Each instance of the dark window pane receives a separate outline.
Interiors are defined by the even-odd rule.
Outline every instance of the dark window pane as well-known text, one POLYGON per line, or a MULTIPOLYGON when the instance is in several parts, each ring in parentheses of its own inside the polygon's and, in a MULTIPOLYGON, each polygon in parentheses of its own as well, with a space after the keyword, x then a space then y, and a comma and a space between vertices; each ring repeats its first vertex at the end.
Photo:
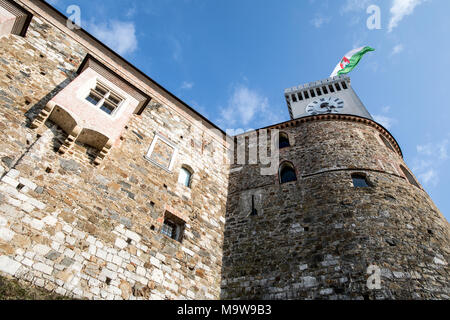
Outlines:
POLYGON ((91 93, 91 94, 85 99, 94 105, 97 105, 101 99, 101 98, 91 93))
POLYGON ((330 92, 334 93, 335 91, 333 85, 329 85, 330 92))
POLYGON ((280 175, 281 183, 285 183, 292 182, 297 180, 295 172, 295 170, 291 167, 287 165, 285 165, 281 170, 280 175))
POLYGON ((342 82, 342 85, 343 89, 347 89, 347 87, 346 82, 342 82))
POLYGON ((335 83, 335 84, 337 91, 341 91, 341 89, 338 83, 335 83))
POLYGON ((280 149, 285 148, 290 146, 289 139, 287 135, 285 134, 281 134, 279 140, 279 147, 280 149))
POLYGON ((354 187, 356 188, 360 188, 369 187, 369 185, 366 178, 364 176, 360 175, 352 175, 353 183, 354 187))
POLYGON ((322 86, 322 92, 323 90, 324 94, 328 94, 328 91, 325 85, 323 88, 322 86))
POLYGON ((110 114, 114 111, 115 107, 115 106, 107 102, 105 102, 101 107, 100 109, 105 112, 109 114, 110 114))
POLYGON ((305 99, 309 99, 309 96, 308 91, 304 91, 305 99))
POLYGON ((171 222, 167 220, 165 220, 161 230, 161 233, 173 239, 175 239, 176 235, 176 225, 171 222))

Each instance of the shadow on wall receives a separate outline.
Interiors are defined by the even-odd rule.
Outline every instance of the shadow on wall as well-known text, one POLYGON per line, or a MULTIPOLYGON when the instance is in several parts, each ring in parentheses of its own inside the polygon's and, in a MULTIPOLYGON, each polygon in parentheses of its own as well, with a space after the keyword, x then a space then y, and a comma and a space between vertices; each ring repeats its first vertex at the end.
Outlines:
MULTIPOLYGON (((58 85, 35 104, 25 113, 26 121, 26 125, 29 129, 31 126, 32 121, 36 118, 51 99, 53 98, 61 91, 75 78, 76 74, 77 73, 73 72, 73 75, 66 79, 58 85)), ((65 74, 69 74, 68 70, 65 74)))

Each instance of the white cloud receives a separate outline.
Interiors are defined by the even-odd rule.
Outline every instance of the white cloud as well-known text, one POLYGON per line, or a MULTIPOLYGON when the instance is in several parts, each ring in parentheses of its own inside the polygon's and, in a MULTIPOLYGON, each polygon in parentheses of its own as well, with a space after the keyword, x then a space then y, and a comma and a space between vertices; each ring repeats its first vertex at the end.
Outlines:
POLYGON ((347 0, 343 6, 340 9, 341 14, 357 11, 364 10, 369 6, 371 1, 374 1, 372 0, 347 0))
POLYGON ((373 115, 374 120, 384 126, 388 130, 392 128, 392 126, 396 124, 397 122, 397 120, 393 118, 383 115, 373 115))
POLYGON ((257 127, 262 127, 266 125, 277 123, 282 121, 280 112, 273 112, 269 105, 269 101, 268 98, 242 84, 234 87, 233 91, 229 99, 226 107, 222 108, 220 114, 221 118, 216 120, 217 123, 225 129, 229 129, 241 127, 247 127, 250 125, 257 127))
POLYGON ((118 54, 123 55, 127 54, 132 53, 138 48, 138 41, 136 35, 136 30, 135 26, 133 22, 125 22, 116 20, 112 20, 107 23, 102 23, 98 24, 94 23, 88 23, 88 28, 93 35, 117 52, 118 54))
POLYGON ((431 185, 434 187, 438 184, 439 180, 439 178, 437 172, 433 169, 429 169, 429 170, 423 173, 418 176, 420 180, 421 181, 426 185, 431 185))
POLYGON ((441 160, 445 160, 449 159, 448 150, 449 140, 447 139, 443 139, 445 140, 435 143, 430 143, 423 145, 417 145, 416 150, 417 148, 417 152, 421 155, 439 157, 437 158, 441 160))
POLYGON ((321 15, 316 15, 310 22, 315 28, 319 28, 323 25, 330 22, 331 20, 331 18, 329 17, 325 17, 321 15))
POLYGON ((384 113, 388 113, 391 109, 391 107, 390 106, 386 106, 382 108, 382 112, 384 113))
POLYGON ((424 184, 433 187, 437 186, 439 182, 439 172, 441 168, 447 168, 447 162, 450 158, 448 151, 449 137, 439 141, 416 146, 417 154, 416 158, 414 160, 412 168, 415 173, 416 171, 418 179, 424 184))
POLYGON ((395 55, 400 53, 402 52, 404 48, 402 44, 397 44, 399 45, 396 45, 393 49, 391 53, 391 55, 395 55))
POLYGON ((181 86, 181 89, 186 89, 188 90, 193 88, 194 84, 193 82, 184 81, 181 86))
POLYGON ((396 27, 397 27, 401 20, 406 16, 412 14, 415 8, 426 0, 393 0, 393 3, 391 8, 390 9, 391 14, 391 18, 389 23, 388 32, 390 32, 396 27))

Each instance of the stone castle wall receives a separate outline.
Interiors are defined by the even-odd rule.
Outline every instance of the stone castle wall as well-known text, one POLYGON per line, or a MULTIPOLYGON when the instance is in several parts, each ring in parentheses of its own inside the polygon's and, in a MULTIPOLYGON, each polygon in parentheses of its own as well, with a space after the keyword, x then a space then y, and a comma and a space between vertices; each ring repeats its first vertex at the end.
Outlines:
MULTIPOLYGON (((279 130, 288 134, 291 146, 280 150, 280 161, 291 161, 296 169, 297 181, 280 185, 277 176, 260 176, 260 165, 233 165, 231 169, 225 233, 222 290, 222 299, 362 299, 367 298, 390 299, 449 299, 449 232, 448 223, 423 190, 409 183, 398 166, 406 166, 400 154, 388 148, 379 137, 381 132, 371 120, 366 123, 336 119, 299 123, 279 130), (366 285, 368 277, 367 269, 371 264, 381 268, 381 290, 369 290, 366 285), (372 188, 353 188, 351 173, 365 174, 372 188), (252 194, 259 215, 250 216, 252 194)), ((384 131, 385 138, 391 137, 384 131)))
POLYGON ((0 228, 0 274, 17 278, 62 295, 93 299, 171 299, 266 298, 270 299, 301 298, 448 298, 449 225, 424 191, 408 182, 400 166, 405 165, 393 138, 370 120, 365 123, 341 119, 300 123, 291 126, 277 125, 289 135, 291 147, 280 150, 280 161, 292 161, 299 181, 280 185, 277 175, 261 176, 260 165, 229 165, 223 163, 226 145, 220 132, 166 91, 129 66, 122 60, 81 32, 69 31, 61 17, 54 16, 40 1, 21 0, 34 15, 25 37, 10 35, 0 37, 0 228), (88 53, 153 99, 141 114, 133 114, 114 146, 98 167, 92 164, 99 150, 77 142, 63 156, 57 152, 69 135, 56 123, 49 121, 37 129, 31 129, 30 124, 48 103, 77 77, 76 73, 88 53), (186 222, 182 243, 162 235, 161 230, 167 212, 186 222), (371 264, 379 266, 382 272, 382 289, 371 291, 366 288, 367 268, 371 264), (372 188, 353 189, 352 172, 365 173, 372 188), (178 183, 179 171, 185 165, 193 174, 190 188, 178 183), (145 156, 157 136, 172 145, 156 144, 152 156, 145 156), (259 215, 250 216, 252 195, 259 215), (176 146, 175 162, 170 161, 170 146, 176 146), (391 141, 392 149, 387 148, 380 135, 391 141))
MULTIPOLYGON (((0 273, 21 279, 59 294, 92 299, 214 299, 220 296, 220 275, 228 168, 221 162, 225 148, 216 135, 199 125, 196 119, 180 116, 177 104, 154 99, 141 115, 134 115, 123 131, 119 146, 115 145, 99 167, 92 165, 93 150, 88 146, 76 143, 67 154, 61 155, 56 152, 67 137, 67 133, 50 120, 37 130, 29 129, 30 123, 51 99, 76 77, 76 72, 87 53, 94 53, 44 18, 35 15, 25 37, 10 35, 0 38, 0 159, 0 273), (172 172, 163 169, 144 158, 156 134, 165 137, 178 148, 172 172), (162 235, 160 231, 167 211, 186 222, 182 243, 162 235), (193 170, 191 189, 177 183, 181 165, 186 165, 193 170)), ((158 95, 152 91, 146 91, 149 96, 158 95)))

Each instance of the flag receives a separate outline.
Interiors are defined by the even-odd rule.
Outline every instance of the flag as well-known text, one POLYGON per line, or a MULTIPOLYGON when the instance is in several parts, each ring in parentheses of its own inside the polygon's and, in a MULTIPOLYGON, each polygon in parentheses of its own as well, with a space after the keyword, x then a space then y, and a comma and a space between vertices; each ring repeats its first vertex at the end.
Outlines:
POLYGON ((376 50, 368 46, 367 46, 359 48, 355 49, 354 49, 347 53, 338 64, 334 70, 330 77, 333 77, 339 75, 346 74, 352 71, 357 65, 363 56, 367 53, 371 51, 375 51, 376 50))

